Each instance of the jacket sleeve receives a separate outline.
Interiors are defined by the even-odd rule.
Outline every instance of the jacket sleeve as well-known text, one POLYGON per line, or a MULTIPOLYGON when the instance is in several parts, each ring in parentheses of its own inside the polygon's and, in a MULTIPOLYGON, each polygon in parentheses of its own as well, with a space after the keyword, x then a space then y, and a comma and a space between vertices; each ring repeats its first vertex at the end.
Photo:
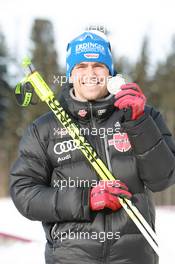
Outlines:
POLYGON ((175 183, 175 143, 170 132, 165 123, 160 112, 156 111, 152 108, 147 107, 145 110, 145 114, 140 119, 135 121, 131 121, 123 123, 123 129, 127 132, 134 152, 136 157, 139 171, 139 175, 142 180, 147 187, 154 192, 163 190, 168 187, 175 183))
POLYGON ((10 175, 10 193, 13 201, 20 213, 31 220, 37 220, 45 222, 74 221, 88 221, 90 216, 88 203, 89 199, 89 189, 83 188, 72 188, 61 190, 50 186, 51 175, 52 173, 52 168, 48 158, 45 144, 41 140, 34 122, 27 130, 20 143, 18 157, 12 167, 10 175))

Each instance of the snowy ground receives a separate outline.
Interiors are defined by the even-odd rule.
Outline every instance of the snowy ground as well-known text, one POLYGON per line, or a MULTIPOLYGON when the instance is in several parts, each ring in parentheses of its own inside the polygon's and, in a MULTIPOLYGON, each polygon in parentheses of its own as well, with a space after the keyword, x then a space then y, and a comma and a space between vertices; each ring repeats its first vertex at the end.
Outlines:
POLYGON ((1 214, 0 221, 0 233, 4 233, 10 236, 8 238, 0 239, 0 263, 3 264, 44 264, 44 256, 45 238, 41 223, 36 221, 31 221, 25 218, 19 213, 10 199, 0 199, 0 210, 1 214), (26 242, 21 241, 16 238, 26 239, 26 242), (27 242, 27 240, 30 241, 32 242, 27 242))
MULTIPOLYGON (((44 253, 45 239, 41 224, 38 222, 31 221, 25 218, 19 214, 10 199, 0 199, 0 210, 1 214, 0 221, 0 264, 44 264, 44 253), (2 239, 1 232, 9 236, 2 239), (21 237, 21 241, 16 239, 21 237), (23 242, 22 239, 26 239, 23 242)), ((156 212, 157 210, 156 226, 159 239, 160 254, 160 264, 173 264, 175 257, 174 241, 175 237, 175 207, 157 207, 156 212)))

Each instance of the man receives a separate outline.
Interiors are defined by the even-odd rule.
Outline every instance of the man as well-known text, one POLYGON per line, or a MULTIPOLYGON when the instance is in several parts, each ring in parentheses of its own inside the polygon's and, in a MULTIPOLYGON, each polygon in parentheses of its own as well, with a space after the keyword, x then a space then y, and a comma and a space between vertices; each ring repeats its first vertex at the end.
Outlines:
POLYGON ((80 126, 89 142, 96 150, 102 160, 109 166, 112 173, 119 181, 99 181, 99 177, 69 135, 56 118, 52 112, 45 114, 31 124, 22 138, 19 149, 19 155, 11 170, 10 183, 11 196, 18 210, 26 217, 32 220, 42 221, 47 240, 45 255, 47 264, 78 264, 90 263, 97 264, 101 263, 120 264, 154 264, 159 262, 156 254, 136 226, 128 216, 119 203, 118 196, 125 197, 132 201, 152 227, 155 228, 155 215, 154 206, 151 196, 151 192, 160 191, 175 183, 175 144, 170 133, 163 120, 161 114, 152 107, 146 106, 146 98, 137 84, 131 83, 121 86, 121 91, 114 97, 108 93, 106 79, 114 74, 110 44, 106 37, 93 32, 85 32, 70 42, 67 48, 67 76, 70 82, 62 89, 59 100, 61 104, 74 121, 80 126), (102 135, 98 134, 101 129, 106 132, 102 135))

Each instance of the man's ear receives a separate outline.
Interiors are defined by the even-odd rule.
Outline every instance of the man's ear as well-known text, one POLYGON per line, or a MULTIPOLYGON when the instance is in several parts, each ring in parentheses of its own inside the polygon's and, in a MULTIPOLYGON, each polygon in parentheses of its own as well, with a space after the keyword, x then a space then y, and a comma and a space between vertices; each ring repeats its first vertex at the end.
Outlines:
POLYGON ((72 74, 70 74, 69 81, 69 83, 73 83, 72 84, 76 82, 78 80, 78 76, 76 75, 72 76, 72 74))
POLYGON ((73 83, 73 79, 71 74, 69 77, 69 83, 73 83))

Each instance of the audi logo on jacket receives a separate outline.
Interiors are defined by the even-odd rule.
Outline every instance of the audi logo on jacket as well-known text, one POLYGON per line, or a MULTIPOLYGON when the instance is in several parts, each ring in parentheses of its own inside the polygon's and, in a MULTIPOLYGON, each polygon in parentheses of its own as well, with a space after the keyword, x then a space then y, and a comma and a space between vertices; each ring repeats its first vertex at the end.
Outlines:
MULTIPOLYGON (((13 201, 20 212, 26 217, 32 220, 42 221, 46 236, 47 242, 45 255, 47 264, 79 264, 90 263, 97 264, 101 263, 120 264, 154 264, 159 263, 156 254, 135 225, 122 208, 116 212, 105 210, 98 212, 91 212, 89 206, 89 196, 91 185, 85 186, 80 185, 81 181, 91 182, 99 180, 96 173, 72 139, 67 133, 54 135, 54 129, 63 128, 52 112, 48 112, 33 122, 28 128, 20 143, 18 156, 12 167, 10 175, 10 190, 13 201), (76 179, 77 184, 73 186, 66 185, 65 182, 76 179), (64 188, 59 184, 54 184, 64 181, 64 188)), ((163 190, 175 182, 175 145, 170 132, 164 122, 160 113, 150 106, 146 106, 144 115, 139 120, 126 122, 119 124, 122 112, 115 109, 113 105, 114 98, 110 96, 102 100, 89 103, 79 102, 72 97, 70 86, 65 86, 60 95, 59 101, 75 122, 79 123, 80 127, 90 129, 111 128, 112 134, 107 134, 108 150, 112 168, 112 173, 129 187, 129 191, 133 194, 132 201, 152 227, 154 230, 155 220, 155 211, 150 191, 154 192, 163 190), (77 114, 83 109, 88 113, 84 116, 77 114)), ((90 143, 97 151, 102 160, 107 164, 104 138, 89 133, 86 137, 90 143)))

